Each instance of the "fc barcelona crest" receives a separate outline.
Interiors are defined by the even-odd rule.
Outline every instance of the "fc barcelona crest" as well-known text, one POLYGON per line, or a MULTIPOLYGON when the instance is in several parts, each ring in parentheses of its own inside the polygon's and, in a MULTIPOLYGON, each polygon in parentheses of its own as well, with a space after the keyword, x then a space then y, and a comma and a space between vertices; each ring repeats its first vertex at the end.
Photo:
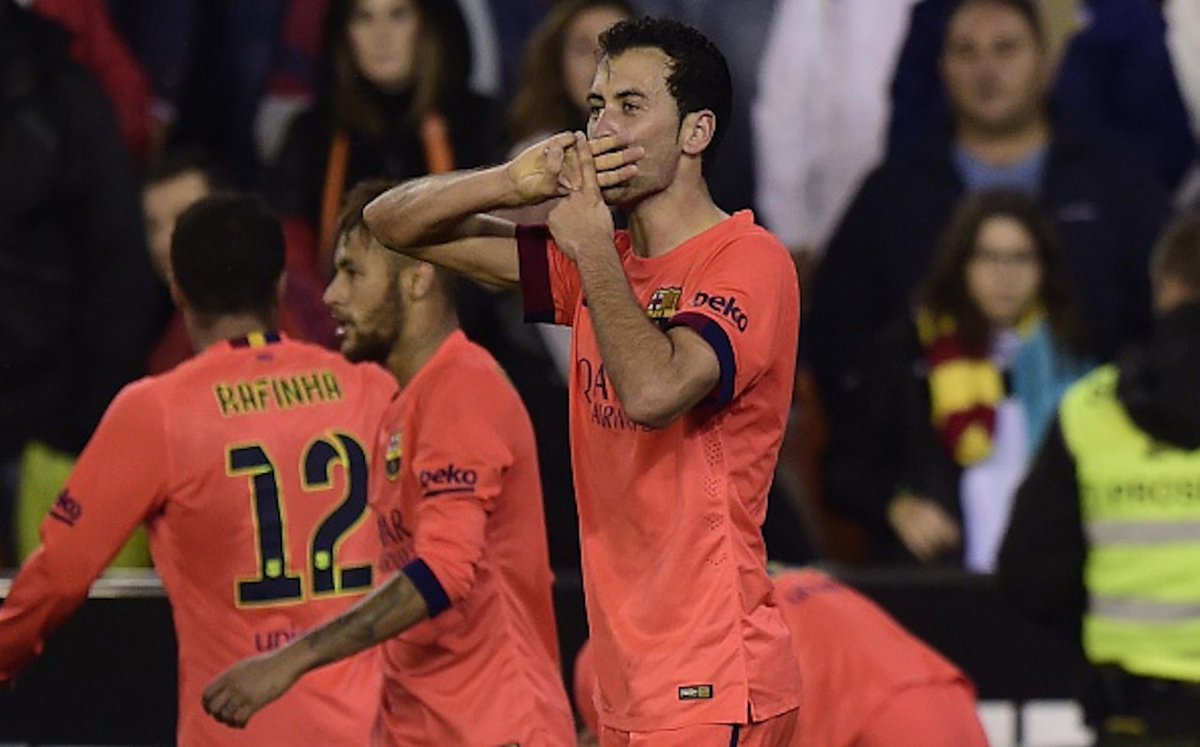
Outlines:
POLYGON ((400 473, 402 462, 402 434, 398 431, 390 434, 385 457, 385 472, 386 476, 389 481, 395 481, 400 473))
POLYGON ((663 324, 677 313, 682 292, 681 286, 657 288, 652 294, 646 308, 647 316, 661 326, 663 324))

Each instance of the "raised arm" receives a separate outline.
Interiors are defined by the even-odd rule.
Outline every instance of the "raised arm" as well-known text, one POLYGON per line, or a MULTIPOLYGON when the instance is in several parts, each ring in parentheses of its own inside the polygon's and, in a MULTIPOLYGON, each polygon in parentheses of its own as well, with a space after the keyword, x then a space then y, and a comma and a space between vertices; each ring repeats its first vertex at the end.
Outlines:
POLYGON ((712 347, 690 328, 680 327, 661 332, 639 307, 613 244, 612 217, 603 201, 595 163, 590 153, 582 155, 577 170, 582 184, 552 211, 548 225, 559 247, 577 262, 605 367, 626 412, 633 421, 650 428, 665 428, 713 391, 721 374, 718 358, 712 347))
MULTIPOLYGON (((515 228, 511 222, 486 215, 487 211, 533 205, 568 194, 572 187, 562 166, 576 157, 576 141, 573 133, 560 133, 527 148, 507 163, 485 169, 428 176, 400 184, 374 200, 364 211, 364 220, 370 231, 386 248, 451 269, 480 282, 503 287, 515 287, 519 281, 515 228)), ((645 152, 639 147, 631 148, 614 136, 592 142, 590 150, 597 155, 598 179, 603 186, 619 184, 636 174, 635 161, 645 152)))

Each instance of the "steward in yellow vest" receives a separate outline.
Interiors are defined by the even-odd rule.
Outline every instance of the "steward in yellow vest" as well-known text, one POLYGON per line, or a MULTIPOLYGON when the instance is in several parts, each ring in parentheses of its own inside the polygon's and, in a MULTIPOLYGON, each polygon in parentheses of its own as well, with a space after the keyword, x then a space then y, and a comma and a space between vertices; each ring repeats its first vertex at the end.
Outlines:
POLYGON ((1128 352, 1115 364, 1099 368, 1069 389, 1061 401, 1058 416, 1017 495, 996 571, 1002 591, 1025 613, 1072 636, 1092 666, 1085 708, 1100 745, 1200 747, 1200 216, 1188 216, 1167 229, 1150 266, 1160 324, 1151 342, 1128 352))

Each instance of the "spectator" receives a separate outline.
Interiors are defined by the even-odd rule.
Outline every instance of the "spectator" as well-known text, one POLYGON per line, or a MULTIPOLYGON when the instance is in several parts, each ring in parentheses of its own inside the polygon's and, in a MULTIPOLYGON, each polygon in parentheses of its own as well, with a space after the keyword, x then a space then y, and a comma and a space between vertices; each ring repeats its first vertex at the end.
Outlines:
POLYGON ((964 0, 951 17, 941 64, 945 88, 955 113, 952 129, 933 132, 925 143, 896 151, 866 179, 836 231, 814 280, 812 313, 804 344, 831 419, 839 418, 861 376, 861 345, 889 323, 908 316, 912 289, 927 272, 932 252, 953 208, 964 193, 998 187, 1018 188, 1035 197, 1054 223, 1062 244, 1067 278, 1080 297, 1096 354, 1107 359, 1123 342, 1143 337, 1148 327, 1148 283, 1144 268, 1153 237, 1169 211, 1166 192, 1148 167, 1125 148, 1079 125, 1065 113, 1047 108, 1044 97, 1048 59, 1033 6, 1026 0, 964 0))
POLYGON ((954 562, 981 573, 991 569, 1015 489, 1065 387, 1083 374, 1084 342, 1078 310, 1069 289, 1051 227, 1036 206, 1020 192, 983 192, 964 199, 948 227, 932 269, 919 291, 916 314, 887 328, 874 346, 861 391, 855 393, 856 408, 834 423, 828 465, 830 503, 865 524, 871 536, 868 549, 874 561, 954 562))
POLYGON ((262 163, 271 163, 277 159, 288 124, 294 116, 314 103, 318 84, 318 67, 325 20, 328 15, 329 0, 289 0, 284 7, 283 15, 270 66, 255 116, 255 152, 262 163))
POLYGON ((521 71, 508 111, 507 122, 511 155, 555 132, 582 129, 586 124, 589 112, 587 96, 595 73, 600 33, 615 23, 634 15, 632 7, 624 0, 567 0, 557 4, 543 22, 537 27, 524 50, 521 71))
POLYGON ((754 105, 757 205, 766 223, 806 267, 818 260, 839 218, 869 169, 873 168, 883 156, 890 105, 888 89, 913 0, 779 0, 759 73, 758 97, 754 105))
POLYGON ((15 559, 11 520, 18 462, 26 445, 34 441, 57 460, 71 460, 87 440, 112 396, 141 371, 152 332, 154 282, 142 241, 136 181, 107 99, 90 77, 68 59, 66 32, 6 0, 0 0, 0 131, 0 271, 0 463, 6 489, 0 489, 0 552, 9 563, 15 559))
MULTIPOLYGON (((169 262, 170 238, 177 219, 190 205, 211 194, 228 187, 228 181, 212 164, 214 160, 198 152, 183 152, 168 155, 152 168, 145 179, 142 196, 147 238, 151 259, 164 287, 169 286, 169 262)), ((305 258, 289 245, 286 267, 286 284, 279 310, 279 329, 292 338, 332 347, 335 341, 333 323, 321 299, 321 285, 308 269, 305 258)), ((194 354, 182 313, 174 308, 147 360, 146 372, 152 374, 164 373, 194 354)))
MULTIPOLYGON (((789 746, 794 747, 984 747, 987 740, 975 711, 974 688, 966 676, 928 645, 908 632, 872 601, 818 569, 783 569, 773 572, 773 588, 791 634, 792 648, 801 667, 802 718, 789 746)), ((586 642, 577 655, 573 697, 590 733, 597 732, 597 709, 592 700, 595 689, 595 667, 590 646, 586 642)))
POLYGON ((145 163, 150 159, 154 142, 155 121, 152 115, 150 82, 144 70, 112 23, 104 0, 35 0, 32 7, 36 12, 64 26, 73 34, 69 53, 75 61, 94 75, 108 97, 115 113, 122 137, 132 158, 139 163, 145 163))
POLYGON ((254 120, 284 19, 286 0, 154 0, 109 0, 114 15, 151 78, 156 98, 155 113, 160 123, 162 147, 201 149, 221 157, 220 166, 241 186, 251 186, 260 176, 254 141, 254 120))
POLYGON ((368 177, 403 178, 481 165, 490 155, 488 102, 467 90, 470 56, 465 24, 454 0, 333 0, 326 25, 325 86, 319 102, 293 119, 278 160, 269 170, 267 188, 285 218, 299 218, 315 230, 314 256, 317 273, 329 275, 338 207, 346 186, 368 177))
MULTIPOLYGON (((1164 23, 1157 0, 1036 0, 1036 4, 1053 12, 1062 38, 1047 38, 1053 84, 1049 97, 1055 104, 1072 111, 1095 128, 1132 148, 1150 163, 1166 186, 1176 188, 1196 150, 1188 131, 1187 115, 1170 62, 1164 38, 1164 23), (1064 47, 1058 56, 1057 41, 1064 47)), ((939 126, 953 107, 938 84, 938 63, 944 56, 945 29, 961 0, 925 0, 914 8, 909 35, 903 48, 893 87, 894 106, 889 145, 897 150, 918 143, 929 128, 939 126)))
POLYGON ((1101 746, 1200 745, 1200 665, 1195 654, 1196 631, 1200 629, 1200 577, 1197 573, 1200 479, 1200 291, 1200 215, 1190 213, 1168 228, 1155 251, 1151 266, 1158 327, 1151 342, 1128 350, 1117 363, 1098 369, 1067 391, 1034 465, 1019 490, 998 564, 1000 586, 1015 606, 1080 645, 1092 666, 1091 689, 1083 705, 1101 746))

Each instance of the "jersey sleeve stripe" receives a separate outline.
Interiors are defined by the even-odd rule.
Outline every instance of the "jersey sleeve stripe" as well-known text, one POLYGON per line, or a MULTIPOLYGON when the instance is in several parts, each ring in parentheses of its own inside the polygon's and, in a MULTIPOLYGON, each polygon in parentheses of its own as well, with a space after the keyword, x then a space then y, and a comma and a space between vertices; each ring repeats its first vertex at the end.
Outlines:
POLYGON ((548 251, 549 232, 546 225, 519 225, 516 230, 518 248, 520 281, 525 313, 525 321, 532 322, 553 323, 555 319, 554 305, 551 284, 548 251))
POLYGON ((417 558, 406 565, 402 570, 425 600, 430 618, 434 617, 450 607, 450 600, 443 586, 422 558, 417 558))
POLYGON ((672 317, 667 324, 667 328, 686 326, 699 334, 712 348, 717 356, 720 370, 715 399, 719 405, 728 404, 733 398, 736 376, 736 362, 731 343, 724 329, 716 322, 706 316, 693 312, 681 312, 672 317))

